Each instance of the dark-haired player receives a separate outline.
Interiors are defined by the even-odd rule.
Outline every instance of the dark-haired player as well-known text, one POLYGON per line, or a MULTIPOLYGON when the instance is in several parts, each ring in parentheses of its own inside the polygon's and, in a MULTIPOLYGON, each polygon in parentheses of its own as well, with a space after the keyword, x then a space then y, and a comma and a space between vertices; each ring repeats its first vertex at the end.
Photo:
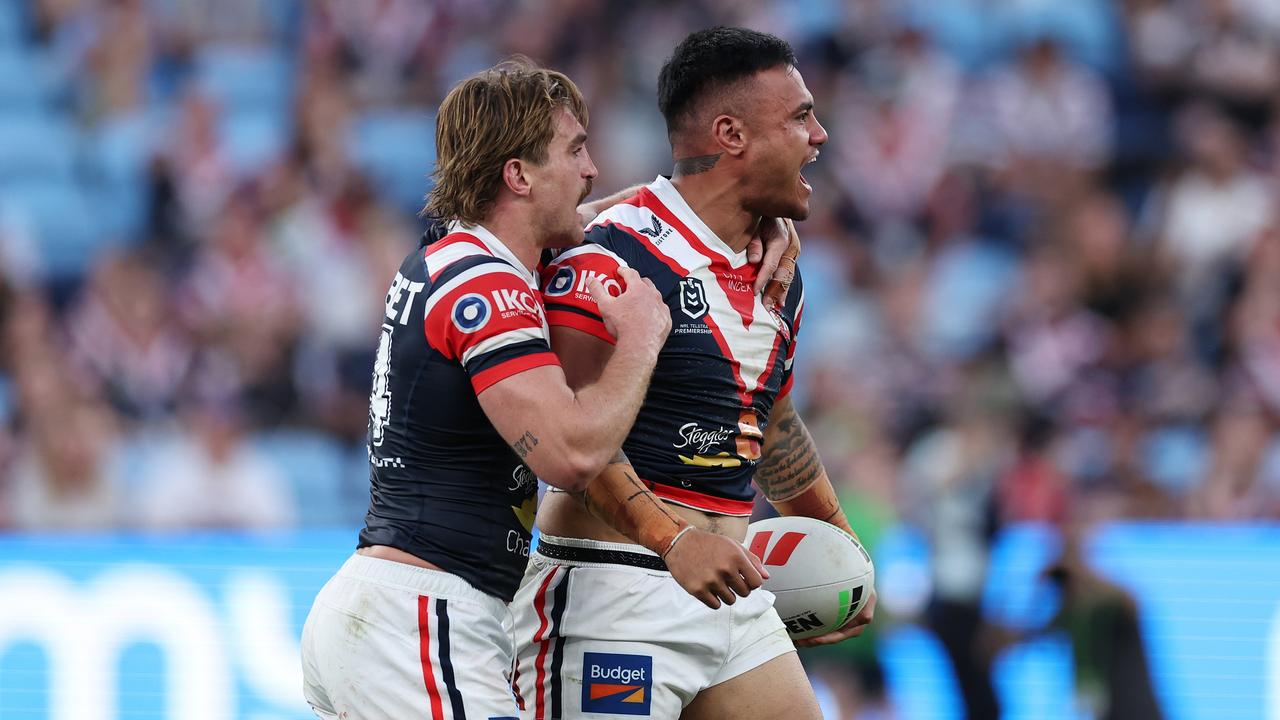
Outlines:
POLYGON ((513 61, 465 80, 451 91, 438 110, 436 181, 426 210, 450 223, 444 237, 408 255, 387 294, 370 401, 371 502, 356 552, 318 594, 304 628, 302 646, 306 698, 321 718, 509 718, 518 714, 508 681, 513 657, 507 607, 526 567, 539 476, 560 488, 580 490, 614 457, 638 409, 671 318, 654 288, 631 271, 585 283, 601 302, 600 311, 619 349, 594 380, 571 389, 552 351, 535 272, 543 248, 577 245, 583 238, 576 207, 589 192, 596 170, 586 149, 587 111, 577 87, 561 74, 513 61))
MULTIPOLYGON (((748 30, 719 28, 692 34, 677 47, 660 75, 659 96, 675 159, 673 177, 659 179, 601 214, 587 231, 588 243, 559 255, 543 272, 543 292, 555 348, 571 385, 593 383, 611 358, 623 351, 582 282, 634 270, 654 283, 665 299, 672 323, 646 398, 623 448, 631 464, 613 464, 582 493, 551 493, 538 514, 542 537, 515 603, 519 698, 526 718, 656 717, 818 720, 820 712, 793 645, 761 582, 760 563, 741 546, 753 501, 752 479, 782 513, 816 517, 850 530, 807 432, 790 401, 791 365, 803 309, 803 289, 797 277, 780 309, 770 309, 751 290, 757 274, 743 251, 764 217, 806 218, 812 190, 801 173, 827 139, 788 44, 773 36, 748 30)), ((862 613, 817 643, 834 642, 859 633, 874 612, 874 596, 862 613)))

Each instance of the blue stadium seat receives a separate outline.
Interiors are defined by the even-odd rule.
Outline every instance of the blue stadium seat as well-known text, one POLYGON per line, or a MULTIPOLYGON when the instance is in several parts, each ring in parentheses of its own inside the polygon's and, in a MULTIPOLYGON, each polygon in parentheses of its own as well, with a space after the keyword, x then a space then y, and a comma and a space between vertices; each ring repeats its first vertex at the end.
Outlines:
POLYGON ((228 112, 250 109, 284 110, 291 100, 293 69, 284 55, 273 49, 233 45, 207 45, 199 53, 195 62, 197 85, 219 103, 228 112))
POLYGON ((50 69, 42 61, 38 53, 21 49, 17 42, 9 43, 0 38, 0 114, 7 115, 36 113, 42 111, 51 100, 53 83, 50 69))
POLYGON ((45 268, 52 280, 82 277, 97 258, 111 247, 112 235, 98 220, 98 214, 84 188, 75 182, 54 180, 36 180, 0 184, 0 212, 11 213, 34 235, 45 268))
POLYGON ((0 115, 0 182, 9 182, 14 180, 67 181, 72 177, 80 138, 68 119, 44 114, 0 115))
POLYGON ((148 164, 155 149, 154 125, 146 114, 138 113, 109 119, 84 135, 84 153, 95 207, 100 208, 100 218, 112 235, 135 236, 142 232, 146 216, 146 176, 148 164))
POLYGON ((281 155, 287 147, 289 132, 288 119, 283 113, 264 108, 248 110, 237 110, 223 113, 220 124, 220 138, 222 147, 236 171, 244 175, 255 174, 281 155))
POLYGON ((372 178, 379 191, 398 207, 414 213, 420 208, 423 198, 429 188, 428 176, 435 163, 434 133, 435 129, 435 116, 428 107, 370 112, 359 117, 352 125, 349 143, 354 160, 361 169, 372 178))
POLYGON ((252 444, 278 467, 290 484, 297 505, 299 525, 311 527, 330 526, 349 522, 351 513, 344 505, 341 487, 345 470, 349 467, 342 447, 329 437, 317 432, 280 430, 262 434, 253 438, 252 444))
POLYGON ((155 125, 145 113, 136 113, 107 119, 85 134, 85 152, 91 172, 95 175, 114 182, 134 182, 144 175, 149 161, 156 148, 155 125))
POLYGON ((16 46, 22 42, 26 34, 27 26, 27 17, 25 13, 25 3, 20 0, 0 0, 0 48, 16 46))
POLYGON ((1183 497, 1203 482, 1211 459, 1210 443, 1202 428, 1191 425, 1172 425, 1149 430, 1141 441, 1141 453, 1142 465, 1146 475, 1164 491, 1175 497, 1183 497))

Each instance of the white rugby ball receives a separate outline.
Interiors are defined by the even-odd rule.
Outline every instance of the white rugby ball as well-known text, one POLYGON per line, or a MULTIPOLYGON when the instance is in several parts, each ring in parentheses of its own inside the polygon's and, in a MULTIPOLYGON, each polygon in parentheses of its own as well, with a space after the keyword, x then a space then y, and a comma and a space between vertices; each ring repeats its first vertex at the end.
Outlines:
POLYGON ((775 607, 792 638, 797 640, 817 637, 839 628, 863 609, 874 587, 874 567, 868 554, 857 540, 839 528, 822 521, 805 517, 775 517, 750 524, 743 544, 761 559, 770 575, 762 586, 776 596, 775 607))

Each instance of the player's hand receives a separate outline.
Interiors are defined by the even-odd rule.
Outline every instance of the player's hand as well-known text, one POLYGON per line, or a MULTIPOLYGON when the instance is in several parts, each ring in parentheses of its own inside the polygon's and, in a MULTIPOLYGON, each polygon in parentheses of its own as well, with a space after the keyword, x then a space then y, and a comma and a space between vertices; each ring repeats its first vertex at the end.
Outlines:
POLYGON ((671 327, 670 312, 652 281, 642 277, 632 268, 624 267, 619 269, 617 283, 610 282, 608 289, 595 274, 588 278, 588 288, 599 309, 606 328, 619 342, 636 343, 630 348, 651 350, 655 356, 665 341, 671 327))
POLYGON ((795 275, 795 264, 801 249, 798 235, 791 220, 764 218, 761 223, 759 234, 750 241, 747 249, 748 261, 754 263, 759 261, 760 265, 753 291, 764 294, 763 301, 767 307, 781 307, 795 275))
POLYGON ((813 638, 793 641, 796 647, 811 647, 837 643, 852 637, 856 637, 862 634, 873 619, 877 598, 877 592, 872 587, 871 594, 862 610, 842 627, 829 633, 813 638))
POLYGON ((752 591, 759 588, 768 574, 759 558, 731 538, 695 528, 686 532, 666 554, 664 559, 671 574, 684 590, 712 609, 720 608, 722 602, 732 605, 739 596, 745 597, 752 591))
POLYGON ((750 239, 746 250, 748 262, 752 264, 758 264, 759 268, 754 285, 754 292, 758 294, 762 292, 776 269, 779 261, 788 244, 788 236, 783 219, 767 218, 761 219, 757 233, 750 239))

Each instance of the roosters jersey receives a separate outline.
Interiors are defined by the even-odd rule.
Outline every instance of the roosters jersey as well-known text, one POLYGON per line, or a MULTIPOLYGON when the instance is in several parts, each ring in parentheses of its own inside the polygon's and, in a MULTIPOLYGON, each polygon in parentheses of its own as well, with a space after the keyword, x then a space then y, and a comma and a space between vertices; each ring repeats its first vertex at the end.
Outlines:
POLYGON ((476 588, 509 602, 525 570, 536 503, 537 480, 490 423, 476 397, 493 384, 530 368, 559 363, 548 347, 549 333, 535 278, 493 234, 478 226, 468 229, 453 224, 443 238, 413 253, 404 261, 386 296, 385 313, 376 357, 370 402, 368 451, 371 465, 371 501, 358 546, 385 545, 404 550, 466 580, 476 588))
POLYGON ((770 313, 752 290, 758 268, 728 247, 695 215, 670 181, 660 177, 633 197, 601 213, 587 230, 587 243, 556 256, 542 271, 543 296, 550 324, 577 329, 613 343, 587 288, 587 278, 596 274, 607 288, 618 286, 617 269, 627 266, 653 281, 665 299, 671 313, 672 330, 661 351, 644 404, 623 448, 639 475, 660 498, 708 512, 741 516, 750 515, 755 494, 750 482, 761 454, 764 430, 775 400, 789 391, 795 340, 803 308, 803 290, 798 274, 780 311, 770 313))

